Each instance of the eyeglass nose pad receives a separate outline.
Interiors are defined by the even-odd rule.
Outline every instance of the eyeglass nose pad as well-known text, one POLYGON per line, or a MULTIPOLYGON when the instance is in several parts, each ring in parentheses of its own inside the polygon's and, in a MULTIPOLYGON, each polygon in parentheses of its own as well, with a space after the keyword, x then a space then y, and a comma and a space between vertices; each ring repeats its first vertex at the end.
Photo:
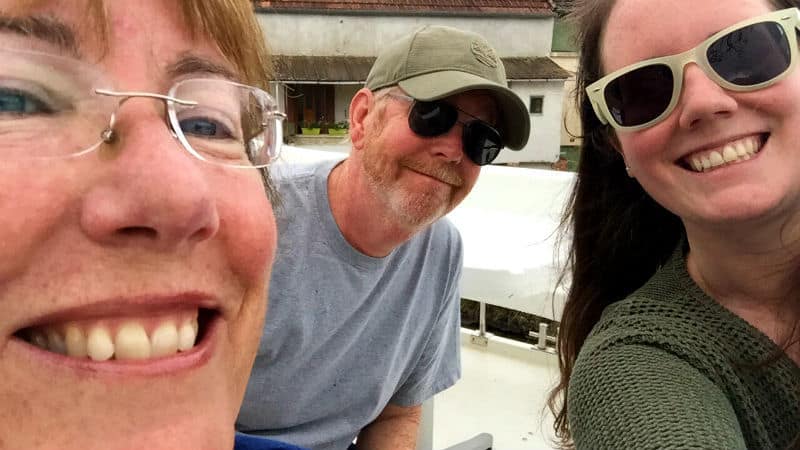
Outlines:
POLYGON ((111 115, 108 126, 101 132, 100 136, 104 144, 113 144, 118 141, 118 134, 114 128, 116 120, 116 109, 111 115))
POLYGON ((106 144, 112 144, 116 142, 118 138, 117 132, 113 129, 109 127, 101 132, 101 137, 102 141, 106 144))

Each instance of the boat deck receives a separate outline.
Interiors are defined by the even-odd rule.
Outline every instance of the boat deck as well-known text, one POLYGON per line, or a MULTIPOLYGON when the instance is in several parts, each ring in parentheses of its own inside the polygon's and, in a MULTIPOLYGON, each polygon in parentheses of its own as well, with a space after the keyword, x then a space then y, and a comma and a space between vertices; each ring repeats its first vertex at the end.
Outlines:
POLYGON ((468 439, 482 432, 493 434, 494 450, 549 450, 554 448, 552 426, 554 420, 545 405, 547 396, 558 377, 557 355, 531 349, 530 345, 492 336, 486 348, 470 343, 472 331, 462 330, 462 378, 456 385, 434 397, 433 434, 433 448, 440 450, 468 439))

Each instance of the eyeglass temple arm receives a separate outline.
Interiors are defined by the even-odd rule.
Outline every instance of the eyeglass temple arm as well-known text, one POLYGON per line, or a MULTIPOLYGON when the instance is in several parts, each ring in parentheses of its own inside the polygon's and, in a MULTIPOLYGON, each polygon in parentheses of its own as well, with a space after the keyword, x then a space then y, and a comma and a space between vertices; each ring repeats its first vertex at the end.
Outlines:
MULTIPOLYGON (((597 102, 593 99, 587 94, 590 102, 596 117, 603 125, 607 125, 609 123, 609 119, 608 119, 600 108, 597 102)), ((599 89, 596 89, 595 92, 599 92, 599 89)))

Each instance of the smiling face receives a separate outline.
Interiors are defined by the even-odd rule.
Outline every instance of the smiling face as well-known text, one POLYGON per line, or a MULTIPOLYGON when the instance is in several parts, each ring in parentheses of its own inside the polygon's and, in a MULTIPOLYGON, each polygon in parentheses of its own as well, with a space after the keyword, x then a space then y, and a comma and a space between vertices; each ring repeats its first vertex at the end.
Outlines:
MULTIPOLYGON (((373 193, 382 199, 397 222, 405 226, 416 227, 426 225, 438 219, 456 207, 468 194, 477 180, 481 169, 464 154, 462 143, 462 123, 457 123, 445 134, 434 137, 423 137, 416 134, 409 128, 408 117, 411 104, 408 100, 383 95, 377 102, 385 102, 377 113, 372 113, 365 131, 366 136, 361 158, 364 171, 371 184, 373 193)), ((496 121, 496 104, 489 94, 479 91, 472 91, 455 95, 444 100, 459 108, 459 122, 465 122, 477 118, 494 125, 496 121)))
MULTIPOLYGON (((182 148, 166 128, 162 102, 137 97, 120 106, 116 119, 117 142, 70 160, 0 159, 0 380, 0 448, 118 449, 125 448, 231 448, 233 427, 258 342, 266 305, 266 285, 275 247, 275 224, 260 174, 254 170, 231 169, 199 161, 182 148)), ((85 22, 87 7, 81 2, 39 2, 51 5, 17 11, 20 2, 0 0, 0 17, 38 17, 36 28, 0 27, 4 50, 32 50, 65 56, 74 53, 52 37, 73 35, 81 64, 92 64, 120 91, 143 91, 164 94, 176 80, 212 76, 206 71, 193 73, 199 67, 224 67, 235 71, 210 41, 189 33, 175 1, 106 2, 109 38, 104 42, 85 22)), ((17 98, 4 84, 15 82, 0 76, 0 123, 13 119, 17 98)))
MULTIPOLYGON (((723 224, 741 224, 753 219, 771 216, 783 217, 796 211, 800 200, 800 166, 794 163, 797 158, 797 144, 800 140, 800 73, 796 70, 784 79, 766 88, 750 92, 726 91, 710 80, 695 63, 685 67, 682 92, 676 107, 666 119, 650 128, 632 132, 618 131, 616 135, 630 172, 656 201, 683 219, 687 227, 713 227, 723 224)), ((720 2, 616 0, 601 40, 603 73, 609 73, 642 60, 680 53, 694 47, 712 34, 738 22, 774 10, 766 0, 729 0, 720 2)))

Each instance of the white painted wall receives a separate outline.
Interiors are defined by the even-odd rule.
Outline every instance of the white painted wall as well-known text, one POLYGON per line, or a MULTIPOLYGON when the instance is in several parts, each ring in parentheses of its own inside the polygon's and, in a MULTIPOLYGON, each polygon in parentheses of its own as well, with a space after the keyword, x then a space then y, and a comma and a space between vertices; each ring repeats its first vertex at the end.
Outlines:
POLYGON ((424 25, 433 24, 450 26, 479 33, 487 39, 501 57, 518 57, 545 56, 550 55, 554 17, 528 17, 520 18, 498 17, 475 17, 342 15, 260 13, 258 19, 266 36, 268 44, 274 54, 321 56, 343 55, 348 56, 375 56, 383 46, 424 25))
POLYGON ((518 94, 529 109, 531 96, 544 96, 543 114, 531 114, 531 136, 527 144, 521 151, 503 150, 494 163, 537 162, 553 162, 557 160, 560 153, 561 125, 562 113, 563 79, 554 81, 515 81, 510 83, 510 87, 518 94))

